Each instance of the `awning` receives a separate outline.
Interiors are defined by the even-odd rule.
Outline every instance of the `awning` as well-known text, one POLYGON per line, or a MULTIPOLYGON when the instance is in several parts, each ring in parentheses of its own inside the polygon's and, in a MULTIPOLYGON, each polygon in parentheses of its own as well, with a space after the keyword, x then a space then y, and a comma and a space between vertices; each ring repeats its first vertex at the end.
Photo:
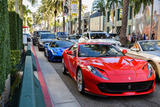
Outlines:
POLYGON ((23 26, 23 28, 28 28, 28 26, 23 26))

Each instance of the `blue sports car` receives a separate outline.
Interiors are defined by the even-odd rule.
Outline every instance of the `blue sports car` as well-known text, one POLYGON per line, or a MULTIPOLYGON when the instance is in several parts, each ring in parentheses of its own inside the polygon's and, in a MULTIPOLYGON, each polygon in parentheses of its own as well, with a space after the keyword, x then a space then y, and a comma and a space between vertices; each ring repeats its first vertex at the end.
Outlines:
POLYGON ((44 53, 48 60, 48 61, 52 61, 56 62, 59 61, 57 62, 62 61, 62 54, 64 50, 72 46, 74 43, 70 41, 56 40, 57 41, 53 41, 49 43, 46 43, 44 46, 45 50, 44 53))

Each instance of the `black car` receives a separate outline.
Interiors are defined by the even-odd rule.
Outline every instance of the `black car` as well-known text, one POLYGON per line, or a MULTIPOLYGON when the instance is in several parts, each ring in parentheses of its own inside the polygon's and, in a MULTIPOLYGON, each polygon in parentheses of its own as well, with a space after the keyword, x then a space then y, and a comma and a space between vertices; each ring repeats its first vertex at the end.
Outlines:
POLYGON ((44 44, 48 43, 56 39, 55 35, 50 33, 46 34, 48 33, 41 33, 39 38, 38 39, 38 47, 39 51, 45 50, 44 49, 44 44))
POLYGON ((65 40, 69 37, 68 36, 66 32, 57 32, 57 36, 56 34, 58 40, 65 40))
POLYGON ((40 37, 40 34, 43 33, 50 33, 50 31, 34 31, 33 38, 32 37, 33 45, 37 45, 38 43, 38 37, 40 37))

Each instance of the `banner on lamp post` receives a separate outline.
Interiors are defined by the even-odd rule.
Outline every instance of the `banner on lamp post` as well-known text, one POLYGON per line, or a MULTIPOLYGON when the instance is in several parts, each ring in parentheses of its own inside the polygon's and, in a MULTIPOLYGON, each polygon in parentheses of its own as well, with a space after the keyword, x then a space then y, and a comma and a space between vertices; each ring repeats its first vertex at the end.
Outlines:
POLYGON ((78 5, 78 1, 76 0, 72 0, 71 5, 71 9, 72 17, 77 17, 78 7, 77 3, 78 5))

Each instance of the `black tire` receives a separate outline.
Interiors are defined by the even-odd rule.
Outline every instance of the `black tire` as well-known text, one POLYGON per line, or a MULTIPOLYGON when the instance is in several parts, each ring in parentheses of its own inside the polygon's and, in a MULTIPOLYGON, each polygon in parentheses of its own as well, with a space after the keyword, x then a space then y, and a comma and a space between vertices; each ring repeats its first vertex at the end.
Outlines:
POLYGON ((77 72, 77 77, 76 75, 77 79, 77 89, 81 94, 85 94, 85 89, 84 91, 85 86, 84 88, 84 82, 82 72, 80 68, 77 72), (79 77, 81 74, 81 80, 79 80, 80 78, 79 77), (79 76, 79 74, 80 74, 80 75, 79 76), (80 83, 80 84, 79 85, 79 83, 80 83), (81 86, 80 87, 80 85, 81 85, 81 86))
POLYGON ((64 75, 68 75, 68 72, 66 67, 64 63, 64 58, 62 58, 63 69, 63 73, 64 75))
POLYGON ((49 57, 49 55, 48 54, 47 59, 50 63, 51 61, 49 57))

